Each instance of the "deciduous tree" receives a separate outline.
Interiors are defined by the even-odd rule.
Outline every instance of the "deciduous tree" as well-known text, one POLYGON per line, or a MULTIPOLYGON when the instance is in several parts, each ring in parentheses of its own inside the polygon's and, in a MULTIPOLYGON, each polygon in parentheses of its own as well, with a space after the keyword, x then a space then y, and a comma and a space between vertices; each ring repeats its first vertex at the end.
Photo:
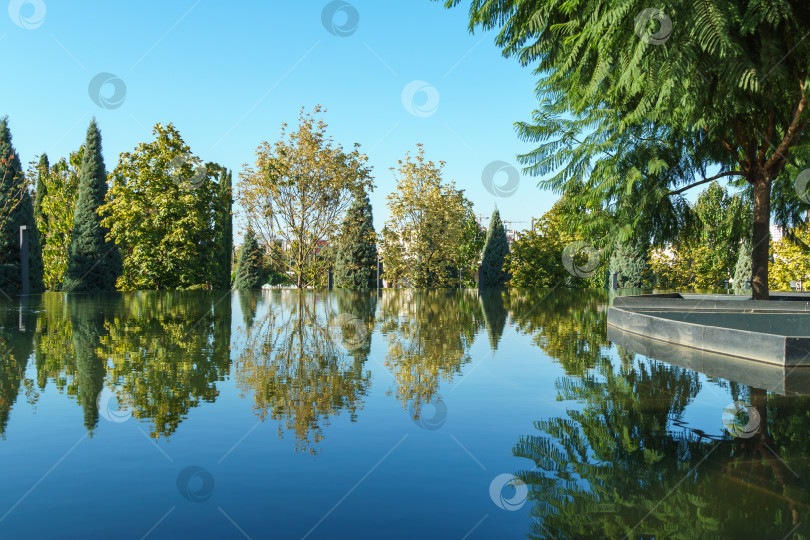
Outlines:
POLYGON ((165 290, 210 287, 217 277, 219 268, 211 263, 214 254, 222 249, 217 244, 217 222, 222 210, 217 173, 222 168, 214 163, 203 164, 199 158, 194 156, 174 126, 157 124, 153 129, 154 141, 137 145, 133 152, 121 153, 117 166, 111 175, 111 185, 106 204, 101 211, 107 216, 102 224, 110 229, 110 236, 120 248, 123 255, 123 271, 117 286, 124 290, 165 290))
POLYGON ((257 235, 266 245, 282 237, 293 249, 290 254, 291 268, 298 288, 302 288, 326 272, 326 260, 316 256, 322 241, 331 242, 337 237, 341 218, 355 196, 374 188, 370 172, 366 165, 367 157, 359 152, 359 144, 348 153, 326 133, 327 124, 321 119, 326 110, 317 105, 311 114, 301 109, 298 128, 288 133, 286 124, 282 125, 280 139, 274 143, 263 142, 256 150, 256 162, 254 167, 246 167, 240 175, 241 180, 239 200, 254 227, 257 235))
POLYGON ((72 152, 68 160, 63 158, 53 165, 43 179, 43 188, 46 193, 41 204, 43 216, 45 244, 43 252, 44 274, 44 281, 46 288, 53 291, 60 290, 64 281, 68 266, 69 253, 74 226, 74 217, 79 185, 79 176, 84 150, 83 146, 76 152, 72 152))
POLYGON ((795 282, 800 290, 804 290, 810 277, 810 227, 804 226, 791 231, 790 235, 785 236, 777 242, 772 242, 773 261, 771 267, 771 276, 773 285, 776 290, 785 291, 793 290, 790 282, 795 282))
POLYGON ((381 241, 386 277, 389 281, 404 283, 416 288, 453 287, 458 285, 458 271, 464 264, 461 247, 465 237, 466 225, 472 213, 472 204, 464 195, 464 191, 456 189, 454 182, 444 182, 442 178, 443 161, 436 164, 426 158, 424 148, 420 143, 416 156, 406 155, 405 160, 400 160, 398 169, 394 169, 398 188, 386 198, 391 217, 384 228, 381 241))

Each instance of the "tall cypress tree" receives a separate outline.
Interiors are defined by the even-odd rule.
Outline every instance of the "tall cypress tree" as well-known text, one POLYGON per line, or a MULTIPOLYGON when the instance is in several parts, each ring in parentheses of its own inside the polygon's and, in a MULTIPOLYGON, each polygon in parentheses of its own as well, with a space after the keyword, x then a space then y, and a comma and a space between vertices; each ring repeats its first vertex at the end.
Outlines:
POLYGON ((34 212, 35 222, 38 228, 41 248, 44 250, 48 226, 48 216, 42 210, 42 204, 47 194, 47 190, 45 184, 45 178, 49 173, 49 160, 47 154, 43 153, 40 157, 39 163, 37 169, 37 181, 34 204, 34 212))
POLYGON ((245 235, 244 242, 240 252, 237 264, 234 282, 234 289, 260 289, 266 280, 263 261, 263 252, 257 241, 256 237, 251 227, 249 227, 245 235))
POLYGON ((368 195, 364 193, 361 197, 356 197, 347 211, 342 227, 336 258, 335 279, 337 287, 355 290, 371 289, 376 288, 376 272, 377 256, 376 235, 373 223, 372 209, 368 195))
POLYGON ((509 275, 504 266, 506 257, 509 253, 509 247, 504 227, 500 217, 499 211, 495 209, 491 217, 488 231, 482 257, 482 270, 479 285, 481 289, 503 287, 509 279, 509 275))
POLYGON ((505 295, 507 299, 509 292, 495 289, 489 289, 480 293, 479 298, 482 308, 483 316, 492 352, 497 350, 505 327, 508 314, 508 310, 505 304, 505 295))
POLYGON ((77 371, 78 393, 78 401, 84 410, 84 426, 92 434, 99 421, 98 398, 103 389, 103 384, 106 373, 105 362, 96 352, 100 342, 100 337, 105 334, 104 325, 104 314, 99 312, 98 308, 99 300, 92 295, 83 295, 70 298, 69 305, 73 330, 73 344, 77 371))
POLYGON ((121 272, 121 258, 117 246, 106 238, 109 230, 100 223, 102 218, 98 213, 98 207, 104 204, 107 191, 107 175, 102 154, 101 135, 94 118, 88 129, 79 180, 79 189, 74 219, 74 229, 70 247, 68 265, 64 287, 64 291, 106 291, 115 290, 115 283, 121 272))
POLYGON ((43 269, 40 240, 35 221, 32 199, 21 166, 19 156, 13 147, 11 134, 8 125, 8 117, 2 117, 0 121, 0 290, 7 294, 18 294, 21 289, 20 258, 20 226, 26 226, 29 232, 29 278, 30 292, 39 292, 43 291, 42 276, 43 269))
POLYGON ((619 287, 624 288, 641 288, 648 284, 649 258, 649 249, 645 242, 641 240, 631 242, 617 242, 609 261, 609 277, 615 272, 618 273, 617 279, 619 287))
POLYGON ((735 294, 750 294, 750 291, 745 288, 746 281, 752 278, 752 247, 750 239, 746 238, 741 244, 735 269, 733 280, 733 290, 735 294))
POLYGON ((213 283, 213 288, 221 290, 230 289, 231 283, 233 242, 232 233, 233 229, 232 223, 233 219, 232 212, 233 197, 232 192, 232 171, 223 169, 220 171, 219 188, 219 198, 221 206, 217 217, 216 248, 216 258, 214 262, 219 271, 213 283))

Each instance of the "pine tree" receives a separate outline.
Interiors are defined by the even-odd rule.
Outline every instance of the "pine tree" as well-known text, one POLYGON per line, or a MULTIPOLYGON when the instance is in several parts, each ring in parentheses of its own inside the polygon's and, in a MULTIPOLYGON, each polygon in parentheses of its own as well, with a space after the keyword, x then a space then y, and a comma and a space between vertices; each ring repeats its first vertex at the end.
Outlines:
POLYGON ((618 283, 620 288, 642 288, 647 282, 649 251, 643 242, 638 241, 634 242, 617 242, 615 249, 610 258, 609 265, 609 277, 616 271, 618 274, 618 283))
POLYGON ((104 203, 107 192, 107 176, 102 154, 101 135, 94 118, 88 129, 80 174, 78 198, 74 218, 74 226, 69 255, 68 268, 63 291, 106 291, 115 290, 116 279, 121 275, 121 260, 119 251, 115 243, 107 239, 109 229, 101 225, 102 216, 98 215, 98 208, 104 203))
POLYGON ((343 222, 336 258, 335 281, 337 287, 354 290, 376 289, 376 268, 378 255, 376 243, 376 235, 373 223, 372 209, 368 195, 364 193, 362 197, 355 198, 348 210, 343 222))
POLYGON ((496 352, 505 327, 508 311, 505 301, 508 297, 508 291, 496 290, 490 289, 479 294, 479 300, 481 304, 483 316, 490 344, 491 350, 496 352))
POLYGON ((42 205, 44 200, 47 195, 47 191, 45 183, 45 179, 50 171, 49 161, 47 154, 43 153, 40 157, 39 163, 37 169, 37 181, 34 204, 34 214, 35 220, 39 233, 41 250, 44 250, 48 226, 48 218, 47 214, 43 212, 42 205))
POLYGON ((234 289, 260 289, 264 283, 266 279, 263 262, 263 252, 258 243, 253 229, 249 227, 245 235, 244 242, 239 254, 234 281, 234 289))
POLYGON ((3 117, 0 121, 0 290, 7 294, 18 294, 21 289, 20 258, 20 226, 26 226, 29 232, 29 282, 30 292, 39 292, 43 291, 42 276, 43 271, 40 241, 34 218, 33 204, 26 180, 23 174, 19 157, 13 147, 11 134, 8 125, 8 117, 3 117))
POLYGON ((219 197, 221 206, 217 217, 216 248, 216 259, 212 262, 220 270, 213 281, 213 289, 230 290, 231 284, 233 242, 232 233, 232 224, 233 220, 232 211, 233 200, 232 191, 232 172, 222 169, 220 173, 219 188, 219 197))
POLYGON ((750 240, 746 239, 741 244, 733 278, 733 289, 735 294, 751 294, 745 289, 746 281, 752 279, 752 248, 750 240))
POLYGON ((103 389, 106 372, 105 364, 106 356, 103 360, 96 352, 99 346, 100 338, 104 333, 104 316, 97 308, 100 300, 93 295, 82 295, 70 298, 69 305, 73 330, 73 344, 77 375, 78 391, 78 400, 84 410, 84 424, 91 436, 97 425, 99 420, 98 398, 103 389))
POLYGON ((479 288, 485 289, 490 288, 503 287, 510 277, 504 267, 506 258, 509 253, 509 247, 504 227, 500 217, 499 211, 495 208, 491 218, 482 257, 482 268, 481 277, 479 283, 479 288))

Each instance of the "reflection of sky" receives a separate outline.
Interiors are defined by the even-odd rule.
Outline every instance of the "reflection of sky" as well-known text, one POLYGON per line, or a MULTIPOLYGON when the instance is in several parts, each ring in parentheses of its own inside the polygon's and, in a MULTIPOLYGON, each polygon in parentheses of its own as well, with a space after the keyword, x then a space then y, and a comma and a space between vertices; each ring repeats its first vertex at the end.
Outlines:
MULTIPOLYGON (((451 380, 441 379, 439 393, 447 407, 446 422, 437 430, 420 429, 396 395, 396 382, 385 363, 389 345, 378 324, 372 334, 370 353, 362 368, 371 372, 372 382, 353 423, 346 413, 331 415, 317 455, 295 451, 294 434, 287 432, 279 439, 278 421, 268 418, 259 424, 252 408, 253 397, 239 389, 235 364, 226 379, 215 383, 219 393, 214 403, 199 402, 168 440, 148 440, 149 420, 130 419, 118 424, 101 419, 91 439, 86 439, 81 406, 57 391, 52 380, 41 392, 35 406, 27 405, 23 391, 12 409, 5 440, 0 442, 0 456, 14 465, 1 471, 0 516, 75 444, 61 465, 0 524, 0 537, 24 529, 33 537, 57 537, 51 528, 57 523, 63 536, 86 526, 88 511, 98 531, 120 530, 122 521, 143 534, 172 507, 176 508, 156 530, 155 538, 178 536, 233 536, 232 524, 215 509, 219 506, 253 537, 261 537, 260 531, 271 530, 300 538, 339 501, 343 501, 317 528, 323 538, 362 526, 370 538, 385 536, 384 530, 401 531, 403 537, 462 537, 478 523, 477 537, 523 537, 529 528, 531 502, 515 513, 497 508, 490 498, 489 485, 498 475, 533 469, 533 463, 511 455, 520 437, 542 434, 535 427, 536 421, 567 416, 566 411, 584 408, 584 403, 557 400, 557 382, 566 377, 560 364, 531 341, 535 337, 517 331, 507 323, 497 351, 492 352, 486 329, 480 329, 468 351, 469 360, 451 380), (173 482, 179 470, 191 465, 206 468, 217 482, 210 506, 189 504, 177 494, 173 482), (49 508, 49 520, 36 519, 43 507, 49 508), (85 488, 77 499, 77 487, 85 488)), ((728 392, 700 374, 701 390, 681 418, 691 427, 721 436, 723 408, 732 400, 728 392)), ((240 355, 242 317, 238 295, 232 297, 232 360, 240 355)), ((269 294, 258 305, 255 321, 260 321, 270 308, 280 309, 269 294)), ((617 370, 620 361, 614 347, 602 349, 617 370)), ((25 377, 37 379, 32 360, 25 377)), ((506 488, 502 495, 509 499, 514 491, 506 488)))

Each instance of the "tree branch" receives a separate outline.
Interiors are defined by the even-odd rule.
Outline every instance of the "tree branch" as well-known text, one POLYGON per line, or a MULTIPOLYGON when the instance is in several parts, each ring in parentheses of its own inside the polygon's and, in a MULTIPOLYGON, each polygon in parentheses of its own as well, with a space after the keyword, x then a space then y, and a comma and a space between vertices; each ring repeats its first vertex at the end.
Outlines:
POLYGON ((800 87, 802 96, 794 111, 790 126, 786 132, 780 145, 768 161, 764 164, 763 168, 767 170, 775 166, 780 161, 787 162, 786 152, 790 147, 797 132, 802 114, 806 110, 807 99, 804 82, 800 82, 800 87))
POLYGON ((710 182, 719 178, 730 176, 744 176, 744 173, 740 171, 728 171, 730 172, 721 173, 717 175, 713 176, 691 184, 677 190, 669 192, 669 195, 677 195, 689 190, 694 187, 710 182))

